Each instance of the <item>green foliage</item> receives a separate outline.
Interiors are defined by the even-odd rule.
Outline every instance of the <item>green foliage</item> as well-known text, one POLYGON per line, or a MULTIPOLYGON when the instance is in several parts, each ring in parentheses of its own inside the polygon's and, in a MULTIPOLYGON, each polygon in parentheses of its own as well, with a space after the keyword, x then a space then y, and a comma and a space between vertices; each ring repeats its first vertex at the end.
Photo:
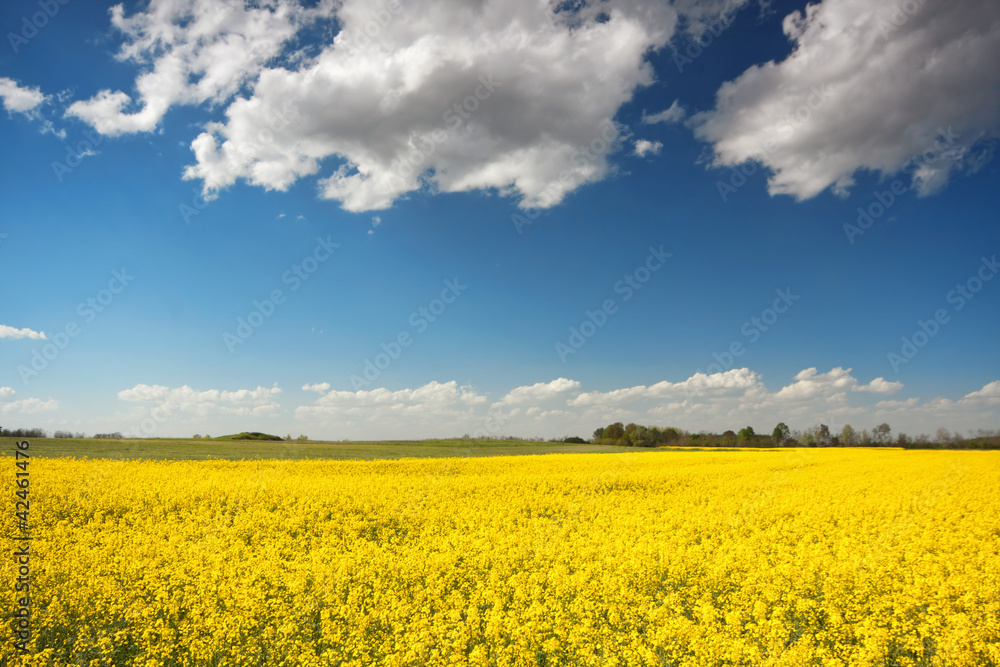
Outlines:
POLYGON ((738 439, 742 442, 746 442, 750 441, 754 438, 755 434, 754 429, 749 425, 739 431, 738 435, 738 439))
POLYGON ((242 432, 242 433, 215 438, 215 440, 232 441, 266 440, 269 441, 279 441, 282 439, 278 436, 259 432, 242 432))
POLYGON ((624 438, 625 434, 625 430, 623 424, 620 422, 616 422, 603 429, 603 438, 608 441, 616 443, 624 438))
POLYGON ((575 436, 571 436, 573 437, 568 437, 562 440, 562 442, 572 444, 585 444, 588 442, 582 438, 575 436))
POLYGON ((617 422, 606 427, 595 429, 593 442, 608 445, 614 445, 634 447, 654 447, 675 444, 679 444, 684 435, 679 429, 671 427, 649 427, 633 423, 623 426, 621 422, 617 422))

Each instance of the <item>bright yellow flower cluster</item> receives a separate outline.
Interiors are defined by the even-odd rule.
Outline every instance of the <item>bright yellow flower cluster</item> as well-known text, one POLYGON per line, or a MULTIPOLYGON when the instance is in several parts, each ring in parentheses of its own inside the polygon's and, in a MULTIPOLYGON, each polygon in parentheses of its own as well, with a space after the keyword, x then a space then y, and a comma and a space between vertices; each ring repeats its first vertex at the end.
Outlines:
MULTIPOLYGON (((254 666, 657 666, 764 665, 775 666, 1000 665, 1000 452, 967 452, 829 449, 557 455, 501 458, 326 462, 127 462, 35 458, 32 465, 33 651, 27 658, 12 650, 9 629, 0 649, 1 665, 254 666)), ((13 609, 14 592, 9 591, 3 609, 13 609)))

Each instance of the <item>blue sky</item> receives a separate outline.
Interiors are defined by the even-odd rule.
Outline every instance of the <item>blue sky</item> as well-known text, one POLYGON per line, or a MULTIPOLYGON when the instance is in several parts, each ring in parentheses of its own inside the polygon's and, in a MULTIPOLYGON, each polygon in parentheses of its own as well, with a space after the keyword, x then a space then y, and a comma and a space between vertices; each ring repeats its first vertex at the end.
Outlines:
POLYGON ((9 2, 0 11, 0 138, 3 146, 0 223, 0 425, 158 436, 257 430, 330 439, 417 438, 460 435, 583 436, 612 421, 672 425, 692 431, 852 424, 860 430, 885 422, 911 434, 1000 428, 999 272, 998 165, 993 155, 1000 127, 1000 9, 993 2, 885 4, 866 0, 795 2, 610 0, 557 10, 540 0, 489 0, 475 7, 443 0, 338 3, 165 1, 112 5, 9 2))

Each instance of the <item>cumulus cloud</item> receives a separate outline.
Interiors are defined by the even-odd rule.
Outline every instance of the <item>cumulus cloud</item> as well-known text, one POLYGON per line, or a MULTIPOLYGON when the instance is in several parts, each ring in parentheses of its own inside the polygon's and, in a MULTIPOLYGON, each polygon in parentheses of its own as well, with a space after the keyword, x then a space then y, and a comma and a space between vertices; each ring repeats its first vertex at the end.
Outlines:
POLYGON ((0 399, 5 399, 15 395, 16 391, 12 388, 8 387, 0 387, 0 399))
POLYGON ((564 378, 559 378, 547 383, 538 383, 517 387, 506 394, 498 403, 504 405, 516 405, 526 403, 535 403, 562 396, 570 392, 574 392, 580 388, 580 382, 564 378))
POLYGON ((17 339, 26 338, 40 340, 46 339, 44 332, 38 332, 28 328, 23 328, 19 329, 6 325, 0 325, 0 339, 8 338, 9 339, 17 339))
POLYGON ((276 385, 270 388, 261 387, 231 391, 213 389, 198 391, 187 385, 174 388, 161 385, 139 384, 131 388, 119 392, 118 397, 123 401, 148 404, 156 404, 158 408, 169 413, 187 413, 199 416, 218 414, 246 415, 271 413, 280 406, 274 400, 282 390, 276 385))
POLYGON ((291 2, 280 0, 247 7, 243 2, 219 2, 215 0, 154 0, 146 10, 127 17, 121 4, 111 7, 111 22, 126 40, 116 57, 143 67, 145 71, 135 81, 137 99, 122 91, 102 90, 90 99, 74 102, 67 110, 67 115, 79 118, 103 134, 113 136, 128 133, 153 131, 171 106, 225 102, 282 52, 285 45, 301 27, 331 13, 330 2, 322 2, 318 8, 306 10, 291 2))
POLYGON ((980 390, 968 394, 961 400, 969 403, 978 402, 990 403, 995 405, 1000 403, 1000 381, 995 381, 986 385, 980 390))
MULTIPOLYGON (((382 4, 360 0, 324 1, 308 9, 293 0, 275 0, 255 6, 209 0, 152 0, 148 6, 128 16, 120 4, 111 9, 111 23, 125 39, 117 58, 143 68, 132 91, 106 89, 72 104, 67 112, 109 135, 153 131, 174 105, 226 105, 224 120, 207 124, 191 145, 195 158, 183 177, 200 181, 207 198, 240 180, 268 189, 285 190, 302 177, 319 176, 319 196, 338 201, 349 211, 380 210, 411 192, 426 189, 432 192, 493 191, 518 198, 521 207, 551 207, 580 186, 602 179, 615 169, 608 159, 628 135, 612 122, 621 106, 655 77, 646 55, 667 45, 681 23, 692 35, 741 7, 747 0, 692 0, 673 4, 656 0, 583 0, 569 4, 531 0, 486 0, 472 5, 454 0, 388 0, 382 4), (335 33, 336 37, 297 50, 304 29, 312 36, 335 33)), ((681 119, 684 111, 676 104, 650 121, 667 122, 681 119)))
POLYGON ((894 393, 903 387, 903 383, 896 381, 888 381, 881 377, 877 377, 868 384, 854 388, 853 391, 868 392, 882 394, 890 394, 894 393))
POLYGON ((581 393, 567 403, 572 406, 615 406, 642 400, 682 400, 688 398, 710 396, 718 397, 749 393, 757 394, 764 389, 758 374, 746 368, 741 368, 713 374, 696 373, 686 380, 674 383, 667 381, 663 381, 649 386, 641 385, 604 392, 597 391, 581 393))
POLYGON ((432 382, 414 389, 326 390, 312 404, 299 406, 294 412, 302 427, 365 437, 436 437, 464 433, 493 436, 588 435, 593 428, 618 421, 720 432, 749 424, 768 431, 781 420, 799 429, 823 423, 836 427, 850 422, 858 428, 871 428, 891 412, 912 420, 918 429, 925 420, 950 425, 955 415, 968 415, 964 424, 988 425, 989 397, 1000 391, 1000 382, 979 391, 955 402, 940 398, 922 404, 918 398, 878 402, 874 407, 854 404, 851 397, 863 393, 886 394, 900 390, 903 385, 877 378, 863 385, 849 370, 837 367, 822 373, 815 368, 804 369, 788 384, 774 391, 768 390, 759 374, 745 367, 712 374, 696 373, 687 379, 597 391, 585 391, 580 382, 566 378, 515 387, 493 401, 473 387, 461 387, 455 382, 432 382))
POLYGON ((959 3, 940 0, 890 4, 861 0, 826 0, 786 16, 782 27, 795 48, 785 60, 754 66, 718 90, 715 109, 696 115, 690 121, 698 136, 713 145, 715 166, 733 166, 754 160, 770 169, 769 192, 807 199, 830 187, 842 194, 853 185, 856 172, 863 169, 889 176, 905 170, 918 194, 928 194, 944 185, 954 170, 976 168, 987 159, 990 142, 1000 136, 1000 69, 992 65, 1000 60, 1000 4, 992 0, 971 0, 959 3))
POLYGON ((642 123, 647 124, 664 123, 669 124, 676 123, 684 119, 686 113, 676 99, 668 108, 660 112, 650 115, 643 112, 642 119, 642 123))
POLYGON ((36 87, 21 86, 14 80, 4 77, 0 77, 0 99, 5 110, 15 113, 29 114, 46 101, 47 97, 36 87))
POLYGON ((851 375, 851 369, 836 367, 826 373, 819 373, 813 366, 800 372, 794 378, 795 382, 785 386, 774 395, 774 400, 785 401, 798 401, 812 399, 819 397, 842 399, 845 392, 865 392, 885 394, 894 393, 904 386, 899 382, 890 382, 881 377, 876 378, 866 385, 861 385, 858 380, 851 375))
POLYGON ((5 413, 15 412, 25 414, 33 414, 55 410, 59 407, 58 402, 52 399, 43 400, 36 398, 29 398, 1 405, 0 409, 5 413))
POLYGON ((532 0, 487 0, 472 8, 449 1, 421 0, 395 5, 378 20, 369 3, 347 0, 337 12, 343 28, 333 44, 298 69, 273 68, 262 72, 251 97, 237 100, 227 109, 227 123, 211 126, 191 144, 197 160, 185 173, 186 178, 203 180, 207 196, 241 178, 256 185, 283 191, 300 177, 320 173, 320 161, 336 155, 339 165, 320 180, 320 195, 351 211, 379 210, 426 185, 439 192, 494 190, 519 197, 523 207, 547 207, 559 203, 571 190, 609 174, 608 153, 618 145, 619 131, 611 120, 638 87, 654 81, 645 53, 667 44, 678 19, 670 4, 632 0, 580 3, 576 10, 554 13, 550 5, 532 0), (358 41, 370 25, 374 38, 358 41))
POLYGON ((315 392, 321 394, 323 394, 329 391, 331 387, 330 383, 326 382, 322 382, 324 383, 308 384, 303 385, 302 390, 307 391, 315 392))
POLYGON ((360 408, 378 406, 382 406, 394 411, 412 414, 425 409, 432 411, 452 408, 456 406, 471 406, 486 403, 486 398, 478 394, 469 387, 459 386, 455 380, 443 383, 433 381, 415 389, 403 389, 396 391, 380 388, 370 390, 348 391, 333 390, 325 393, 317 400, 315 406, 304 406, 297 409, 300 414, 332 414, 356 411, 360 408))
POLYGON ((634 154, 639 157, 643 157, 648 154, 658 155, 662 148, 662 142, 653 142, 646 140, 639 140, 635 142, 634 154))

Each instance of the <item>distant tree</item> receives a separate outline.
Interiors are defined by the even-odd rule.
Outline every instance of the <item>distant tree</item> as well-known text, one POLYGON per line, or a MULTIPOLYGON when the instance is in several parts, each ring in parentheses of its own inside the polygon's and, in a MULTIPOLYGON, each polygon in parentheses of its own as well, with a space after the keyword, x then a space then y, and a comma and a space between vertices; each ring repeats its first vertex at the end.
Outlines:
POLYGON ((739 431, 738 436, 738 440, 742 442, 747 442, 753 439, 755 435, 754 429, 748 425, 739 431))
POLYGON ((891 432, 891 428, 887 423, 883 423, 873 428, 873 440, 879 445, 885 446, 890 442, 891 432))
POLYGON ((53 434, 53 438, 72 438, 73 434, 70 432, 58 430, 53 434))
POLYGON ((309 439, 308 436, 300 434, 297 438, 298 441, 306 441, 309 439))
POLYGON ((821 423, 817 430, 816 435, 817 445, 823 447, 829 446, 831 444, 832 436, 828 426, 821 423))
POLYGON ((896 442, 897 446, 902 447, 906 447, 912 442, 910 438, 904 433, 899 433, 897 437, 896 442))
MULTIPOLYGON (((284 436, 284 440, 287 441, 291 441, 292 439, 290 435, 291 434, 286 434, 286 436, 284 436)), ((465 434, 462 439, 470 439, 470 435, 469 434, 465 434)))
POLYGON ((192 439, 201 439, 202 436, 199 434, 194 434, 192 437, 192 439))
POLYGON ((626 440, 628 444, 634 447, 648 447, 654 445, 650 436, 649 431, 647 427, 631 423, 625 429, 626 440))
POLYGON ((616 442, 622 439, 626 433, 623 425, 621 422, 616 422, 605 428, 603 432, 603 439, 616 442))
POLYGON ((562 443, 579 444, 586 444, 587 441, 577 436, 567 437, 567 438, 563 439, 562 443))
POLYGON ((791 434, 788 426, 784 422, 780 422, 774 429, 772 433, 772 438, 774 441, 775 445, 781 446, 791 439, 791 434))
POLYGON ((946 446, 951 443, 953 439, 951 435, 946 428, 939 428, 936 433, 936 442, 942 446, 946 446))
POLYGON ((730 444, 734 443, 737 439, 737 434, 731 430, 727 430, 721 436, 723 440, 728 441, 723 444, 730 444))
POLYGON ((604 433, 605 429, 603 427, 599 427, 594 431, 593 436, 593 440, 596 442, 600 442, 604 437, 604 433))
POLYGON ((858 445, 858 436, 855 430, 848 424, 843 427, 840 436, 840 442, 842 446, 852 447, 858 445))
POLYGON ((660 436, 663 442, 668 444, 677 441, 683 436, 683 432, 679 429, 674 427, 666 427, 660 430, 660 436))

